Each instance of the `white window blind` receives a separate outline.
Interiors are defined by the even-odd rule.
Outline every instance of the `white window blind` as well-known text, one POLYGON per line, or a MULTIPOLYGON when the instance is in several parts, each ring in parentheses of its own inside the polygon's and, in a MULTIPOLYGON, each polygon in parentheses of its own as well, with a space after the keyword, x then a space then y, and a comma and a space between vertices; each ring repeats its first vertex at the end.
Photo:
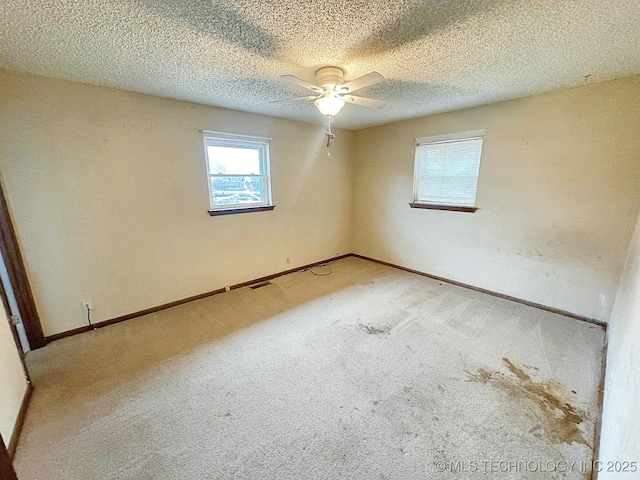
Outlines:
POLYGON ((421 143, 416 146, 415 157, 414 190, 414 203, 471 207, 475 205, 476 192, 482 145, 482 137, 421 143))

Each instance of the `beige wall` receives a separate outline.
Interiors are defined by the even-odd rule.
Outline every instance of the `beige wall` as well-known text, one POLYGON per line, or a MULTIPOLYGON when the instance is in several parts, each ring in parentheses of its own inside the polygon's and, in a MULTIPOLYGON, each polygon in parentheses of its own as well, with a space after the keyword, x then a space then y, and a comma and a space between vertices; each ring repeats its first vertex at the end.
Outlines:
POLYGON ((640 471, 640 296, 640 217, 629 249, 627 261, 608 329, 608 345, 607 366, 599 461, 604 462, 604 471, 600 473, 598 479, 637 479, 640 471), (626 462, 636 462, 636 472, 618 473, 614 463, 612 472, 608 472, 609 462, 626 462))
POLYGON ((19 413, 23 398, 26 392, 26 379, 17 348, 12 335, 9 325, 7 315, 4 308, 0 304, 0 433, 6 444, 8 445, 13 433, 16 420, 19 413))
POLYGON ((91 319, 97 322, 298 266, 350 251, 350 195, 352 132, 339 131, 331 155, 327 157, 323 126, 313 125, 12 72, 0 71, 0 170, 45 332, 47 336, 87 324, 81 301, 90 297, 95 308, 91 319), (208 191, 201 129, 215 130, 272 137, 271 167, 275 211, 216 217, 208 216, 208 191))
MULTIPOLYGON (((0 169, 44 328, 48 336, 86 324, 80 300, 92 298, 96 322, 350 251, 587 316, 609 320, 640 203, 640 79, 636 77, 363 130, 355 133, 340 131, 330 157, 325 154, 323 127, 0 70, 0 169), (271 136, 274 212, 209 218, 207 184, 200 129, 271 136), (483 151, 475 214, 409 209, 412 198, 413 137, 488 128, 483 151)), ((636 366, 640 341, 640 242, 636 231, 612 317, 601 459, 639 460, 640 440, 637 434, 640 382, 636 366)), ((5 316, 0 308, 0 433, 9 440, 27 384, 5 316)))
POLYGON ((635 77, 451 113, 422 118, 355 132, 340 131, 330 157, 326 156, 322 126, 296 122, 0 70, 0 170, 47 336, 86 324, 80 301, 87 297, 94 301, 93 321, 100 321, 350 251, 602 320, 608 320, 640 202, 639 77, 635 77), (209 218, 207 185, 200 128, 270 136, 275 211, 209 218), (472 214, 411 209, 414 137, 487 128, 480 172, 477 203, 481 210, 472 214))
POLYGON ((608 320, 640 203, 640 93, 639 76, 450 113, 410 120, 356 132, 356 151, 354 215, 355 250, 364 255, 597 319, 608 320), (478 212, 474 214, 412 209, 413 139, 417 137, 472 130, 488 128, 483 148, 477 197, 478 212))

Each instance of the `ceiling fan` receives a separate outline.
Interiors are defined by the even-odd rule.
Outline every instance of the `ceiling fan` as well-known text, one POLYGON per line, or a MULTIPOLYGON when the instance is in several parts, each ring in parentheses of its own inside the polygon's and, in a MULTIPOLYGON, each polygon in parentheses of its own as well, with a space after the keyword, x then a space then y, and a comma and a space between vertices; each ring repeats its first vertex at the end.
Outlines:
POLYGON ((335 137, 331 130, 331 121, 346 103, 350 103, 364 107, 377 108, 383 108, 387 102, 353 95, 355 91, 378 83, 386 79, 380 73, 374 71, 345 83, 344 78, 344 72, 340 67, 328 66, 319 69, 316 73, 316 85, 291 75, 282 75, 281 78, 314 92, 316 94, 289 99, 275 101, 271 103, 280 103, 304 100, 313 100, 320 113, 328 117, 327 147, 331 146, 335 137))

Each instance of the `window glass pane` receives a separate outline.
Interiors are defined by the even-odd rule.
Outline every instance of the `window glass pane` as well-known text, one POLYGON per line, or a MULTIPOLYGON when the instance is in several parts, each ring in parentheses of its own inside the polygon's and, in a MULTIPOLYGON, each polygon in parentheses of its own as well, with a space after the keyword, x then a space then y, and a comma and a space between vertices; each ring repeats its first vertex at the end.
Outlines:
POLYGON ((213 203, 214 206, 224 205, 245 204, 260 203, 264 202, 264 187, 261 177, 229 176, 223 177, 211 177, 211 183, 213 203))
POLYGON ((261 175, 260 150, 255 148, 221 147, 223 146, 207 146, 207 153, 209 164, 209 173, 214 174, 247 175, 261 175))
POLYGON ((475 206, 475 201, 482 144, 482 138, 475 138, 456 141, 421 145, 416 150, 416 184, 415 201, 425 203, 440 204, 460 206, 475 206))

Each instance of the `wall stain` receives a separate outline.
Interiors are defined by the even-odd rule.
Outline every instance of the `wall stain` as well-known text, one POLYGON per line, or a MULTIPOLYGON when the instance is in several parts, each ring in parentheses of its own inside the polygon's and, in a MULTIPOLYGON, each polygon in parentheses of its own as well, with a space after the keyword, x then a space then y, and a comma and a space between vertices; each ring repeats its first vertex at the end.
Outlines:
POLYGON ((507 358, 501 358, 511 375, 506 375, 498 371, 491 371, 481 368, 474 372, 465 370, 468 382, 475 382, 490 385, 506 394, 509 399, 518 404, 523 415, 534 420, 534 424, 529 431, 539 438, 545 438, 550 442, 556 444, 564 443, 568 444, 576 443, 585 445, 593 449, 585 439, 578 426, 588 418, 587 413, 570 403, 575 393, 559 382, 552 380, 537 382, 524 370, 518 367, 507 358))

